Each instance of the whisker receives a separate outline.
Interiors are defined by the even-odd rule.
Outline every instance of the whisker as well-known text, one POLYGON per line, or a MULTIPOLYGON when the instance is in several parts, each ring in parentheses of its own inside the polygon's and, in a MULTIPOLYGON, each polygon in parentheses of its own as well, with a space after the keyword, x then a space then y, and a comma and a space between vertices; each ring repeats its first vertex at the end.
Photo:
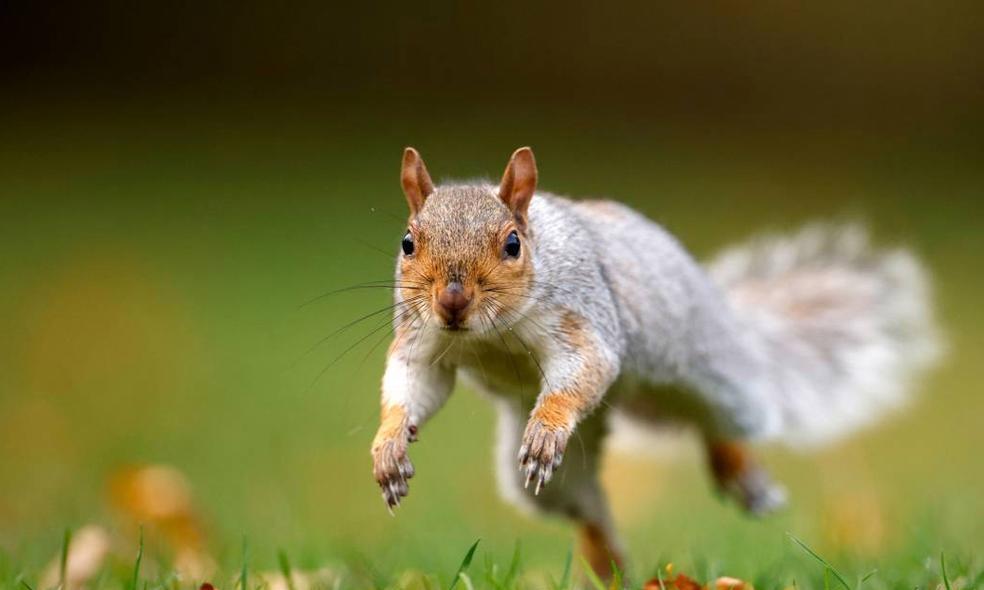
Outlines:
POLYGON ((550 301, 546 298, 523 293, 514 293, 498 287, 484 287, 482 292, 489 293, 493 293, 511 296, 521 297, 539 302, 550 303, 550 301))
POLYGON ((410 313, 408 309, 398 315, 396 320, 388 320, 375 328, 365 335, 360 338, 349 346, 324 367, 317 375, 308 388, 310 390, 325 373, 348 353, 360 344, 387 326, 392 324, 393 321, 400 321, 400 319, 410 313))
POLYGON ((369 214, 380 213, 394 220, 398 221, 401 225, 405 225, 407 220, 406 216, 401 216, 396 214, 389 210, 376 207, 370 207, 369 214))
POLYGON ((389 260, 393 260, 396 256, 395 252, 388 252, 379 247, 374 245, 367 241, 357 237, 352 238, 355 242, 383 255, 389 260))
POLYGON ((493 284, 496 286, 512 290, 521 289, 526 289, 530 287, 541 287, 549 291, 554 291, 573 296, 579 295, 579 292, 566 287, 532 279, 528 284, 510 283, 503 283, 493 284))
POLYGON ((523 319, 528 321, 540 330, 541 335, 549 338, 563 346, 567 346, 566 342, 556 335, 555 331, 548 328, 529 315, 513 307, 508 306, 497 298, 491 296, 487 299, 495 303, 501 311, 513 314, 517 314, 523 319))
MULTIPOLYGON (((509 331, 525 350, 537 368, 543 380, 543 383, 549 391, 553 389, 549 382, 538 358, 531 348, 527 344, 519 335, 517 331, 513 330, 510 326, 509 331)), ((509 310, 500 302, 493 298, 489 298, 490 302, 496 304, 499 309, 499 313, 513 313, 513 310, 509 310)), ((514 313, 522 313, 517 311, 514 313)))
POLYGON ((514 370, 516 376, 517 384, 521 389, 523 385, 523 381, 511 350, 506 342, 506 341, 491 315, 487 313, 487 310, 483 309, 481 310, 487 318, 496 334, 497 334, 504 348, 506 349, 507 355, 514 370))
MULTIPOLYGON (((486 372, 485 367, 477 348, 473 341, 469 340, 470 348, 473 355, 476 359, 481 370, 484 382, 488 384, 488 377, 486 372)), ((481 317, 478 318, 481 320, 481 317)))
POLYGON ((448 346, 430 363, 431 368, 440 361, 451 349, 457 340, 458 339, 452 338, 449 342, 448 346))
POLYGON ((356 290, 369 289, 379 289, 421 291, 425 289, 423 285, 409 284, 401 284, 391 281, 387 282, 381 281, 354 285, 325 292, 300 304, 297 309, 302 309, 323 299, 332 295, 356 290))
POLYGON ((413 350, 421 338, 428 327, 426 320, 423 316, 423 308, 417 311, 420 313, 421 325, 416 331, 415 337, 414 337, 408 350, 406 368, 409 370, 410 363, 412 358, 413 350))
MULTIPOLYGON (((361 368, 379 345, 388 337, 393 335, 396 331, 407 322, 401 321, 395 325, 391 326, 390 330, 384 333, 382 337, 377 340, 360 362, 359 367, 361 368)), ((412 307, 410 311, 414 312, 415 317, 411 319, 411 325, 408 327, 412 328, 413 325, 420 316, 412 307)))
POLYGON ((320 339, 302 354, 295 363, 303 359, 327 341, 348 329, 379 314, 392 310, 401 305, 408 305, 416 299, 425 298, 425 296, 419 295, 402 301, 399 301, 369 313, 349 322, 335 330, 326 336, 320 339))

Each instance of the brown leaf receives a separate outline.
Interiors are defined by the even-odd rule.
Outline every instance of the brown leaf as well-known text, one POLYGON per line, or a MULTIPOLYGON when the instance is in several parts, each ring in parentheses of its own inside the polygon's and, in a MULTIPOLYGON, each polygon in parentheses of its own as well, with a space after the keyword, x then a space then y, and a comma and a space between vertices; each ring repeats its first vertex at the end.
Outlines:
POLYGON ((719 577, 715 582, 713 588, 716 590, 754 590, 752 585, 736 578, 724 576, 725 577, 719 577))
POLYGON ((683 574, 678 574, 675 578, 668 580, 662 580, 658 577, 650 580, 645 583, 643 590, 678 590, 702 590, 702 586, 694 580, 683 574))
MULTIPOLYGON (((93 525, 87 525, 74 533, 69 544, 65 567, 65 575, 64 586, 65 590, 81 590, 95 577, 103 566, 110 550, 110 541, 109 534, 99 526, 93 525)), ((42 577, 40 588, 51 588, 56 586, 60 583, 61 569, 60 557, 56 556, 49 565, 42 577)))

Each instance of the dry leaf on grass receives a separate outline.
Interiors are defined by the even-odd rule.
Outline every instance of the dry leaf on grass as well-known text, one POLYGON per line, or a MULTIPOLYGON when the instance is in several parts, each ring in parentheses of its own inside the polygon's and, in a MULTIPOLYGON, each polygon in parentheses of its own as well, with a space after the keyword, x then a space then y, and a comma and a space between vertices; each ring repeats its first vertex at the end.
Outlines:
POLYGON ((316 588, 331 588, 335 586, 340 574, 329 568, 319 568, 321 569, 307 571, 301 570, 291 570, 291 584, 287 584, 287 579, 280 571, 259 572, 258 577, 262 579, 268 590, 312 590, 316 588))
MULTIPOLYGON (((65 590, 82 590, 98 574, 106 560, 110 549, 110 538, 107 532, 99 526, 93 525, 87 525, 74 533, 69 544, 65 567, 65 590)), ((56 556, 45 570, 41 580, 40 588, 53 588, 59 585, 61 574, 61 556, 56 556)))
POLYGON ((677 577, 667 580, 662 580, 659 578, 654 578, 648 581, 644 586, 643 590, 703 590, 701 585, 694 580, 683 574, 677 574, 677 577))
POLYGON ((148 465, 121 470, 112 478, 110 486, 112 503, 122 514, 135 531, 136 525, 146 525, 160 532, 174 553, 174 566, 184 579, 199 580, 215 573, 216 568, 214 560, 206 553, 204 528, 195 510, 190 484, 181 470, 165 465, 148 465))
POLYGON ((714 590, 754 590, 752 585, 736 578, 728 577, 719 577, 715 582, 713 586, 714 590))
POLYGON ((736 578, 728 577, 719 577, 713 583, 703 586, 691 578, 683 574, 678 574, 675 578, 664 580, 655 577, 644 584, 643 590, 750 590, 754 590, 752 585, 736 578))

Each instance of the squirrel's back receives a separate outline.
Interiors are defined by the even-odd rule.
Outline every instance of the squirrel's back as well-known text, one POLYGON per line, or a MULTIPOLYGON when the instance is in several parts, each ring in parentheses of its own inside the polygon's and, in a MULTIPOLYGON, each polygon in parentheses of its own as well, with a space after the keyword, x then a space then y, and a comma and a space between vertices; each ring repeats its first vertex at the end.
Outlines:
POLYGON ((747 336, 732 312, 725 296, 683 246, 661 226, 625 205, 610 201, 574 201, 538 193, 531 209, 531 224, 539 242, 550 244, 578 242, 589 245, 588 251, 578 253, 566 246, 565 262, 553 256, 537 265, 538 273, 546 267, 552 283, 565 283, 569 287, 555 294, 555 302, 565 305, 580 305, 589 316, 610 304, 580 289, 584 277, 596 274, 611 304, 615 327, 606 342, 617 343, 621 376, 614 397, 623 398, 667 385, 682 385, 693 398, 681 405, 699 408, 679 418, 697 422, 722 436, 759 437, 774 435, 779 427, 778 408, 764 396, 757 382, 762 378, 761 361, 746 347, 747 336), (566 224, 537 225, 537 220, 561 215, 570 218, 566 224), (576 234, 570 230, 573 225, 580 226, 576 234))
POLYGON ((790 236, 765 238, 730 249, 706 266, 699 265, 676 239, 656 223, 624 205, 609 201, 570 201, 551 196, 542 200, 545 207, 570 207, 591 236, 600 273, 610 291, 623 340, 622 369, 631 383, 682 384, 710 408, 712 428, 730 433, 802 444, 824 442, 870 423, 905 401, 914 387, 913 380, 939 356, 941 345, 932 311, 929 281, 919 261, 905 249, 881 250, 872 247, 862 228, 814 225, 790 236))

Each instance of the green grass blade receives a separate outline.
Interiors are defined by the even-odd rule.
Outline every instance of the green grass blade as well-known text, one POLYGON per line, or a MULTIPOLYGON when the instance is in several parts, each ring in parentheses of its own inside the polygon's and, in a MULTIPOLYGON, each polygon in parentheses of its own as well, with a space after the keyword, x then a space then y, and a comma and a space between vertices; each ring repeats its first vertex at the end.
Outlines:
POLYGON ((484 557, 484 578, 489 585, 496 590, 504 590, 504 583, 498 579, 498 566, 494 562, 490 554, 486 553, 484 557))
POLYGON ((572 561, 573 557, 573 548, 570 548, 567 553, 564 567, 559 587, 562 590, 567 590, 570 586, 572 561))
POLYGON ((940 558, 941 573, 946 590, 952 590, 951 587, 947 572, 944 552, 941 551, 940 558))
POLYGON ((289 590, 296 590, 294 584, 292 577, 292 570, 287 556, 285 551, 281 549, 278 553, 278 562, 281 572, 285 579, 288 589, 289 590))
POLYGON ((806 543, 790 533, 786 532, 788 536, 803 549, 826 568, 828 569, 846 590, 851 590, 851 588, 837 570, 828 562, 808 546, 806 543))
POLYGON ((474 556, 474 554, 481 539, 477 539, 466 554, 454 576, 448 590, 453 590, 457 584, 461 573, 465 571, 470 565, 474 556))
POLYGON ((144 537, 143 526, 141 525, 139 529, 138 550, 134 566, 133 574, 129 588, 132 590, 137 590, 138 586, 141 565, 144 549, 144 537))
POLYGON ((502 587, 509 588, 511 587, 519 572, 521 561, 521 547, 518 538, 515 543, 513 554, 509 567, 502 581, 502 587))
POLYGON ((68 552, 72 534, 70 529, 66 528, 64 532, 63 541, 61 549, 59 565, 59 587, 63 590, 66 588, 66 576, 68 552))
POLYGON ((459 572, 458 577, 461 580, 465 587, 465 590, 474 590, 474 586, 469 576, 464 572, 459 572))
POLYGON ((584 557, 580 557, 580 561, 587 577, 593 587, 597 590, 608 590, 596 573, 584 557))
POLYGON ((242 563, 240 575, 240 584, 241 590, 249 590, 248 585, 248 547, 247 538, 244 534, 242 548, 242 563))
POLYGON ((878 569, 875 569, 862 576, 856 588, 860 589, 863 584, 878 573, 878 569))
POLYGON ((609 585, 609 590, 622 590, 622 573, 620 569, 613 559, 610 564, 613 574, 611 582, 609 585))

